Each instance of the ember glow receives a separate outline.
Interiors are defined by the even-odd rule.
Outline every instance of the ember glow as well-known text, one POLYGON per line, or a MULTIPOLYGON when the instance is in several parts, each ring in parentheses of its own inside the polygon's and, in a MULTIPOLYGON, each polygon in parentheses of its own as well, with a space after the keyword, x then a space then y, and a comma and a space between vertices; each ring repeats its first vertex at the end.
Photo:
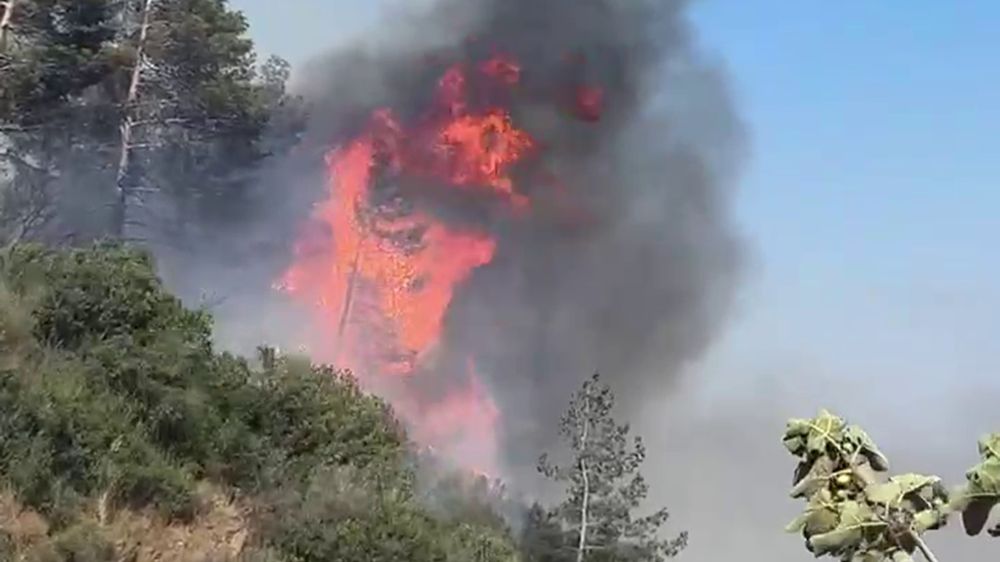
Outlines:
POLYGON ((418 443, 448 453, 469 468, 490 472, 497 469, 497 433, 499 412, 475 365, 475 358, 449 346, 443 335, 450 303, 457 288, 494 258, 498 242, 485 227, 448 224, 405 188, 415 183, 432 190, 457 191, 490 201, 514 220, 531 212, 532 202, 518 187, 513 174, 518 165, 539 155, 534 138, 517 126, 502 100, 515 94, 521 78, 521 67, 509 57, 497 56, 475 64, 456 64, 439 78, 433 103, 422 115, 404 123, 390 107, 374 110, 364 131, 328 154, 329 197, 315 208, 312 224, 301 234, 293 262, 279 286, 316 311, 316 356, 337 366, 351 369, 366 388, 387 397, 418 443), (413 390, 412 377, 434 377, 434 393, 413 390), (470 95, 471 82, 488 95, 470 95))
POLYGON ((576 107, 577 115, 582 119, 589 121, 595 121, 599 120, 603 109, 604 100, 603 95, 603 90, 599 88, 591 86, 583 86, 578 89, 577 94, 576 107))

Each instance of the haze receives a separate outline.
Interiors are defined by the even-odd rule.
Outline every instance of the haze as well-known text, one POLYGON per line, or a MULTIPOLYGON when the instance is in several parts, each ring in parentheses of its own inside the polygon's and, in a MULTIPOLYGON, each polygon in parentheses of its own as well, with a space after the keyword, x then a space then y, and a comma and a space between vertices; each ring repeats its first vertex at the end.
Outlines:
MULTIPOLYGON (((994 246, 1000 238, 1000 193, 993 184, 1000 175, 1000 113, 994 98, 1000 83, 997 61, 1000 5, 988 0, 832 3, 718 0, 695 4, 690 11, 701 45, 728 66, 735 98, 750 133, 752 152, 739 182, 738 217, 752 253, 750 274, 729 325, 702 360, 689 366, 679 392, 649 402, 638 427, 648 440, 654 493, 675 512, 673 527, 691 529, 692 543, 681 559, 698 562, 729 556, 765 560, 806 560, 799 538, 780 533, 798 506, 784 498, 793 463, 777 443, 785 417, 812 414, 819 406, 831 406, 868 428, 900 469, 915 469, 955 478, 973 460, 975 437, 1000 425, 995 397, 1000 390, 1000 263, 994 246)), ((247 15, 261 50, 282 55, 296 63, 364 34, 377 20, 379 6, 370 0, 288 1, 278 8, 261 0, 233 0, 247 15)), ((996 544, 945 538, 938 554, 952 560, 995 552, 996 544)))

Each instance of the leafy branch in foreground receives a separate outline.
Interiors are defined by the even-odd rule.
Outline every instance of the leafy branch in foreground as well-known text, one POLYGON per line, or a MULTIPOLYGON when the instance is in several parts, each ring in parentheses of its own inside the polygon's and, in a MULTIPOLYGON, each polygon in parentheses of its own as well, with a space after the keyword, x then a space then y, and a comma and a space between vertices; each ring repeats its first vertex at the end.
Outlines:
MULTIPOLYGON (((968 482, 961 497, 962 517, 964 526, 968 534, 972 536, 978 535, 984 528, 992 510, 1000 501, 1000 433, 995 433, 980 440, 978 446, 981 458, 981 462, 968 471, 966 475, 968 482)), ((988 530, 988 534, 994 537, 1000 537, 1000 523, 988 530)))
MULTIPOLYGON (((930 562, 937 560, 923 538, 925 532, 943 527, 954 513, 962 513, 967 534, 975 535, 982 531, 993 507, 1000 502, 1000 433, 981 439, 979 446, 982 462, 967 472, 967 484, 950 492, 938 477, 915 474, 888 477, 889 462, 863 429, 824 410, 814 419, 793 419, 788 422, 783 441, 789 452, 801 460, 795 471, 791 496, 808 502, 805 511, 786 528, 787 532, 801 532, 806 540, 806 548, 817 557, 827 555, 848 562, 910 561, 917 550, 930 562)), ((989 534, 1000 535, 1000 525, 989 534)))

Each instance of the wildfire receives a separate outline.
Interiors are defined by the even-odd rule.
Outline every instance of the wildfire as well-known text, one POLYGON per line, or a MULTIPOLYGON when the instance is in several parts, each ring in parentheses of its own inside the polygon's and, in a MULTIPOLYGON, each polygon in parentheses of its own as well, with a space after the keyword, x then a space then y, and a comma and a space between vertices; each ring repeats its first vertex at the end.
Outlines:
POLYGON ((576 101, 576 111, 578 116, 582 119, 589 121, 598 121, 604 109, 604 99, 603 90, 599 88, 591 86, 582 86, 577 90, 576 101))
MULTIPOLYGON (((403 123, 389 107, 374 112, 365 131, 328 155, 329 197, 314 209, 313 228, 300 236, 295 259, 279 285, 290 294, 319 310, 317 331, 328 347, 321 359, 354 371, 365 386, 388 397, 418 443, 465 454, 478 470, 496 471, 498 411, 470 356, 442 365, 442 332, 455 289, 494 258, 497 242, 486 229, 451 225, 410 201, 399 185, 413 179, 448 190, 460 190, 495 199, 515 217, 530 211, 532 201, 520 192, 512 174, 515 167, 538 150, 534 138, 515 125, 509 110, 500 105, 483 104, 470 95, 470 81, 486 82, 493 91, 513 91, 521 80, 521 67, 509 57, 497 56, 477 65, 453 65, 439 79, 434 105, 418 120, 403 123), (407 385, 414 376, 439 378, 443 390, 432 399, 410 390, 407 385)), ((599 109, 600 93, 582 96, 588 117, 599 109)))

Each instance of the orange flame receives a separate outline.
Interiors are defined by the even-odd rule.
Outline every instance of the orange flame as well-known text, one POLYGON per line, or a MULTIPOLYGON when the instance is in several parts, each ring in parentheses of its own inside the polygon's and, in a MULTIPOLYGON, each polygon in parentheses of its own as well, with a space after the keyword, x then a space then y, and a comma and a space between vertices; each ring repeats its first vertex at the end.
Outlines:
POLYGON ((582 86, 577 90, 576 97, 576 112, 579 118, 588 121, 596 121, 600 119, 604 110, 604 94, 602 89, 592 86, 582 86))
MULTIPOLYGON (((403 124, 388 107, 373 112, 367 128, 353 140, 329 153, 327 161, 330 177, 329 196, 314 209, 312 230, 303 232, 295 248, 295 259, 278 284, 284 291, 318 310, 313 336, 321 340, 319 359, 353 371, 365 387, 386 397, 419 444, 445 453, 479 473, 496 473, 498 410, 471 357, 460 367, 441 365, 441 358, 457 355, 442 342, 447 313, 456 288, 493 259, 498 244, 487 230, 451 225, 390 189, 397 180, 416 180, 445 189, 477 194, 499 201, 515 218, 531 211, 532 201, 518 190, 513 169, 538 150, 534 138, 514 124, 511 113, 500 102, 478 107, 470 93, 471 85, 484 86, 499 99, 512 92, 521 80, 521 67, 510 57, 498 55, 471 68, 461 64, 448 68, 438 82, 434 105, 419 120, 403 124), (435 396, 431 398, 410 386, 416 377, 434 377, 435 396)), ((549 177, 535 183, 551 186, 556 207, 574 224, 586 223, 588 214, 568 199, 568 192, 557 179, 549 177)), ((589 87, 578 90, 575 111, 583 120, 597 120, 604 104, 601 90, 589 87)))

